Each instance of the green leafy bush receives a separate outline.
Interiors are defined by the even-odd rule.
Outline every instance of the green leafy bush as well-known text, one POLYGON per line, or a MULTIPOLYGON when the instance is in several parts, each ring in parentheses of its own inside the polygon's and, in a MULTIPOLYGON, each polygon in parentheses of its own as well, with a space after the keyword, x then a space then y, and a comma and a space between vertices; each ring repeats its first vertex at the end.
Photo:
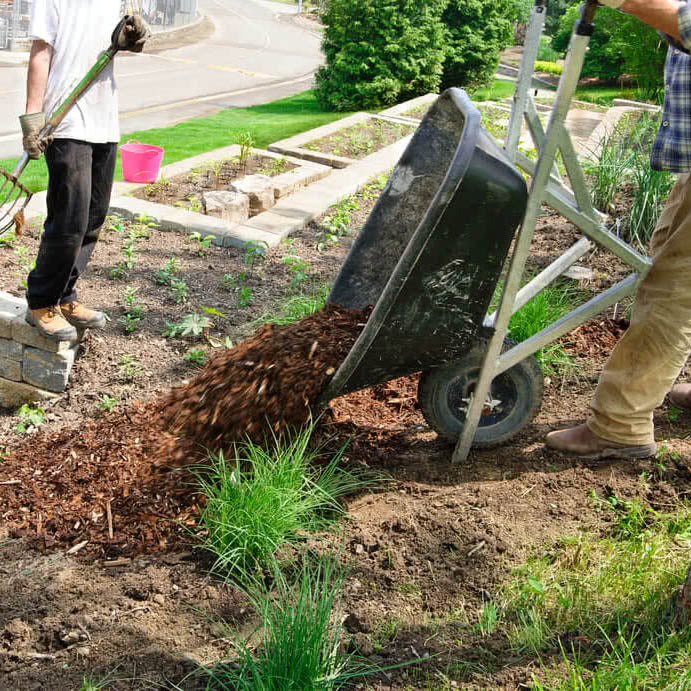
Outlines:
POLYGON ((515 3, 511 0, 450 0, 442 17, 447 30, 446 51, 441 84, 443 88, 458 86, 471 89, 490 84, 498 66, 501 51, 512 42, 513 34, 512 19, 515 15, 515 3))
MULTIPOLYGON (((655 31, 635 18, 603 8, 596 15, 596 29, 590 41, 582 75, 586 77, 597 77, 604 80, 612 80, 625 74, 637 83, 646 98, 655 99, 660 95, 664 86, 664 63, 667 50, 667 45, 655 31)), ((563 16, 552 44, 557 51, 565 51, 568 46, 574 26, 580 15, 579 4, 574 4, 563 16)))
POLYGON ((316 77, 316 94, 320 105, 328 110, 342 111, 375 108, 388 105, 438 89, 444 56, 445 31, 441 19, 441 12, 448 0, 431 0, 421 3, 411 0, 330 0, 322 16, 325 28, 322 46, 327 64, 318 70, 316 77))

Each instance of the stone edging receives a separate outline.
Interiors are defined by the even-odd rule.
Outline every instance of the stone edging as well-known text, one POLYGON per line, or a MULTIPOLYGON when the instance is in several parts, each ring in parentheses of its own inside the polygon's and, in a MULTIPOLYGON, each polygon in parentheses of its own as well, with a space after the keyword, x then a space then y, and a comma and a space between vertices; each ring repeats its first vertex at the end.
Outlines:
MULTIPOLYGON (((275 206, 241 224, 231 224, 220 219, 189 211, 126 196, 120 196, 112 199, 110 211, 129 219, 143 214, 154 219, 161 229, 185 233, 199 232, 202 236, 213 235, 217 245, 242 247, 248 242, 264 242, 273 247, 285 237, 303 228, 333 205, 357 192, 373 177, 386 172, 396 164, 412 136, 410 135, 344 169, 332 171, 328 176, 285 198, 279 199, 275 206)), ((209 154, 201 156, 202 160, 210 160, 209 154)))
POLYGON ((0 406, 15 407, 25 403, 51 399, 66 389, 70 373, 77 354, 78 345, 67 341, 59 342, 51 341, 42 337, 36 328, 25 322, 25 315, 27 307, 25 300, 0 291, 0 406))

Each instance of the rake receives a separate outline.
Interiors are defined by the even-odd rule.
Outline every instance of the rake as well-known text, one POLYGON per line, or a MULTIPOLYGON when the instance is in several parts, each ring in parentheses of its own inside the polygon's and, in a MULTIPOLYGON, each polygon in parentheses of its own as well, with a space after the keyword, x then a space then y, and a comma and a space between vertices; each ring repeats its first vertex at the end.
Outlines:
MULTIPOLYGON (((57 128, 72 107, 111 62, 119 50, 118 39, 121 29, 132 15, 141 11, 141 0, 123 4, 124 15, 112 33, 110 46, 100 54, 95 63, 61 103, 55 109, 47 119, 46 124, 39 134, 39 140, 46 140, 57 128)), ((24 212, 33 194, 19 179, 30 160, 26 151, 20 158, 12 172, 0 168, 0 237, 13 230, 17 235, 21 235, 25 222, 24 212)))

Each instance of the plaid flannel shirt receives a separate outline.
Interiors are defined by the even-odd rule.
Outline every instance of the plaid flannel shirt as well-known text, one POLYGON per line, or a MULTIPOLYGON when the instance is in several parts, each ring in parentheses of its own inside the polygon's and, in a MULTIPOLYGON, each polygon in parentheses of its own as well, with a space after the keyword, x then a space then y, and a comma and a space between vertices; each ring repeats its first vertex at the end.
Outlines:
POLYGON ((679 11, 679 27, 681 38, 681 46, 670 45, 665 66, 665 100, 661 125, 652 149, 651 158, 651 167, 655 170, 661 170, 682 173, 691 172, 691 54, 691 5, 683 4, 679 11))

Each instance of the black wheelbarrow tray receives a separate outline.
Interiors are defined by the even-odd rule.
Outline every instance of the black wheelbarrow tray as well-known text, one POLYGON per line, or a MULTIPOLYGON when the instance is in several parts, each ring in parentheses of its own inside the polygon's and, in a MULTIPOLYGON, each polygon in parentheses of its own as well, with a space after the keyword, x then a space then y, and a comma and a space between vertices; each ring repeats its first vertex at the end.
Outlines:
MULTIPOLYGON (((359 337, 320 399, 321 406, 343 394, 421 371, 418 399, 427 421, 441 436, 455 441, 459 437, 490 330, 483 325, 516 229, 522 221, 527 201, 527 187, 521 174, 480 124, 480 114, 463 90, 452 88, 443 93, 428 111, 396 167, 343 265, 328 301, 347 308, 375 307, 359 337)), ((531 356, 495 379, 475 440, 475 446, 490 446, 507 441, 532 419, 541 402, 542 373, 531 356)))

